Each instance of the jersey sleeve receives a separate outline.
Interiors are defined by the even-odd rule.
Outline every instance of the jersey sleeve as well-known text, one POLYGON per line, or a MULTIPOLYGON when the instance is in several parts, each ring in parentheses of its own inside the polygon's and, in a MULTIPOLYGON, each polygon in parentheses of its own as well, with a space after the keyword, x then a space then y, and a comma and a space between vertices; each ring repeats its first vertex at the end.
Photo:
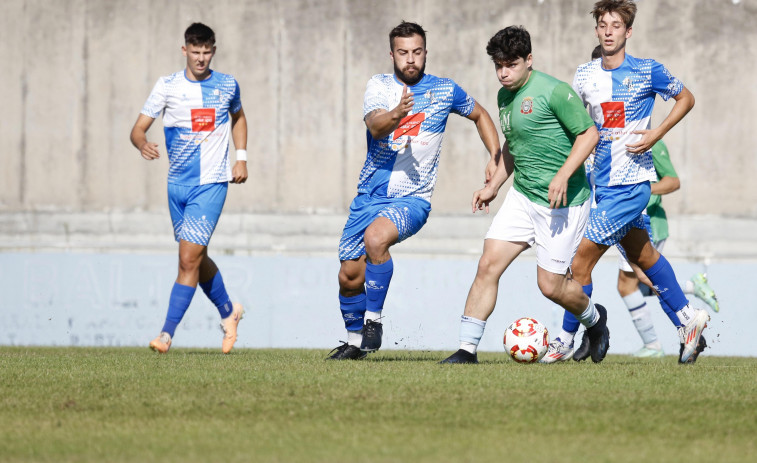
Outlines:
POLYGON ((464 116, 468 116, 473 110, 475 106, 475 100, 471 97, 459 86, 455 82, 453 92, 453 100, 451 108, 451 112, 464 116))
POLYGON ((563 82, 556 86, 551 95, 549 105, 555 115, 562 125, 574 136, 581 134, 595 124, 583 106, 583 102, 571 86, 563 82))
POLYGON ((239 112, 242 108, 241 99, 241 93, 239 85, 235 79, 235 88, 234 93, 230 101, 229 110, 231 114, 235 114, 239 112))
POLYGON ((671 74, 667 68, 661 64, 655 61, 652 62, 651 78, 653 91, 661 96, 666 101, 670 98, 679 94, 683 89, 683 83, 671 74))
POLYGON ((668 177, 679 178, 670 158, 668 150, 663 141, 658 141, 652 148, 652 153, 654 166, 657 172, 658 178, 668 177))
POLYGON ((581 98, 582 103, 585 107, 586 103, 583 92, 583 82, 586 80, 584 68, 584 65, 578 67, 574 76, 572 84, 572 88, 577 95, 581 98))
POLYGON ((158 117, 165 108, 167 99, 165 83, 163 78, 159 78, 154 87, 143 107, 141 114, 143 114, 154 119, 158 117))
POLYGON ((390 109, 388 98, 388 93, 385 85, 375 76, 368 81, 364 98, 363 117, 367 116, 372 111, 379 109, 383 109, 389 111, 390 109))

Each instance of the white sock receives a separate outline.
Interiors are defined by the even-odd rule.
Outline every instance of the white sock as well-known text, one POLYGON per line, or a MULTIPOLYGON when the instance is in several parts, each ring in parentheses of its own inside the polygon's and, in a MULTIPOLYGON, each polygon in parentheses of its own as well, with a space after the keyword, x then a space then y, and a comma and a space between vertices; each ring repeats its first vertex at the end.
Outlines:
POLYGON ((356 347, 360 347, 362 340, 362 331, 358 330, 359 331, 347 331, 348 343, 349 344, 356 347))
POLYGON ((564 344, 569 346, 569 345, 573 344, 575 336, 576 333, 572 333, 568 332, 563 329, 558 336, 558 337, 563 343, 564 344))
POLYGON ((460 349, 464 350, 472 354, 475 354, 477 350, 477 344, 472 343, 463 341, 460 345, 460 349))
POLYGON ((367 321, 378 321, 381 317, 381 311, 376 312, 372 311, 366 311, 364 315, 364 320, 367 321))
POLYGON ((694 318, 696 314, 694 309, 688 304, 676 313, 678 317, 680 322, 685 326, 689 323, 688 322, 694 318))
POLYGON ((635 327, 640 336, 647 347, 655 343, 659 344, 652 320, 651 313, 640 290, 637 290, 627 296, 623 297, 623 301, 628 309, 635 327))
POLYGON ((584 312, 576 318, 587 328, 589 328, 595 325, 599 321, 600 316, 593 302, 590 300, 588 305, 584 312))
POLYGON ((483 334, 485 329, 486 321, 480 320, 463 315, 461 318, 460 337, 460 348, 471 353, 476 353, 477 347, 483 334))

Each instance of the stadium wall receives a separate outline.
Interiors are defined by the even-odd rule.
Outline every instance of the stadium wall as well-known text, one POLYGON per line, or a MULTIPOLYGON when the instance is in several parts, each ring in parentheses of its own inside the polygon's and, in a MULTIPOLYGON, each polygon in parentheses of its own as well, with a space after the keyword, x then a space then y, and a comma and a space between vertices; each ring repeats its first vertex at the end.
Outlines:
MULTIPOLYGON (((3 0, 0 33, 8 48, 7 64, 2 76, 4 120, 0 127, 0 206, 4 212, 64 212, 93 214, 93 221, 110 211, 165 211, 166 159, 146 163, 128 141, 130 129, 157 78, 184 68, 181 45, 185 27, 193 21, 204 21, 216 29, 218 50, 213 67, 238 78, 249 124, 250 182, 230 192, 226 212, 273 214, 344 213, 355 192, 357 176, 364 160, 365 128, 362 119, 362 100, 366 82, 373 74, 392 71, 387 34, 402 19, 418 21, 428 30, 428 73, 452 77, 495 117, 498 83, 484 48, 490 36, 505 25, 522 24, 532 33, 535 68, 570 82, 576 66, 587 61, 596 41, 589 12, 593 0, 420 0, 412 3, 394 0, 331 0, 183 1, 3 0)), ((752 79, 757 71, 757 4, 754 0, 641 1, 628 52, 636 56, 657 58, 686 83, 698 100, 693 112, 665 138, 682 181, 682 189, 665 200, 671 215, 711 215, 757 219, 757 182, 748 181, 743 173, 757 172, 757 131, 753 130, 757 92, 752 79)), ((453 116, 445 139, 434 209, 437 214, 466 214, 471 190, 481 184, 486 154, 470 121, 453 116)), ((163 144, 161 125, 156 123, 149 134, 151 139, 163 144)), ((673 103, 659 102, 656 118, 673 103)))

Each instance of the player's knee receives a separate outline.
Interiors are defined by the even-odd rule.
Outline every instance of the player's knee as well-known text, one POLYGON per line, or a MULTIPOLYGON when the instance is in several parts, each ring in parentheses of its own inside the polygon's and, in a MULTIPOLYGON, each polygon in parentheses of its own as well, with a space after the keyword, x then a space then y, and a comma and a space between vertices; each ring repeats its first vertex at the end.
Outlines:
POLYGON ((538 286, 540 290, 544 296, 552 301, 559 301, 561 298, 563 289, 562 286, 550 280, 538 279, 538 286))
POLYGON ((362 287, 364 283, 364 275, 354 269, 350 269, 343 266, 340 270, 338 276, 339 285, 341 290, 352 291, 362 291, 362 287))
POLYGON ((199 271, 200 266, 202 262, 202 255, 196 255, 192 253, 186 252, 182 252, 179 256, 179 267, 180 271, 185 272, 194 272, 199 271))
POLYGON ((491 256, 484 254, 480 259, 478 265, 477 276, 480 278, 485 278, 489 279, 493 278, 498 279, 501 275, 502 271, 500 270, 501 266, 497 259, 495 259, 491 256))
POLYGON ((377 230, 373 228, 369 228, 364 235, 364 242, 366 253, 369 258, 381 255, 388 251, 390 244, 390 240, 386 233, 382 232, 381 230, 377 230))

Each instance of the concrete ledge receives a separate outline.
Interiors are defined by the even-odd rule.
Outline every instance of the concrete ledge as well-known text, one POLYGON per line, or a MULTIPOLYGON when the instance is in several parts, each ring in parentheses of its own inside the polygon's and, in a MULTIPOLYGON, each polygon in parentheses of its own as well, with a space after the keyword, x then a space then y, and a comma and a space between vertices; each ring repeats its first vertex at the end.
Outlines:
MULTIPOLYGON (((174 253, 176 249, 167 212, 134 211, 118 212, 94 213, 64 212, 20 212, 0 214, 0 251, 19 251, 30 252, 57 251, 155 253, 174 253)), ((267 214, 229 213, 223 215, 213 238, 212 247, 214 254, 249 255, 272 253, 315 255, 334 255, 347 214, 267 214)), ((756 219, 726 218, 711 216, 679 216, 670 221, 671 237, 666 245, 665 254, 670 257, 704 261, 757 260, 757 240, 753 238, 757 223, 756 219)), ((395 248, 396 253, 433 256, 477 256, 482 250, 482 240, 491 221, 491 216, 477 215, 432 215, 427 224, 417 236, 395 248)))

